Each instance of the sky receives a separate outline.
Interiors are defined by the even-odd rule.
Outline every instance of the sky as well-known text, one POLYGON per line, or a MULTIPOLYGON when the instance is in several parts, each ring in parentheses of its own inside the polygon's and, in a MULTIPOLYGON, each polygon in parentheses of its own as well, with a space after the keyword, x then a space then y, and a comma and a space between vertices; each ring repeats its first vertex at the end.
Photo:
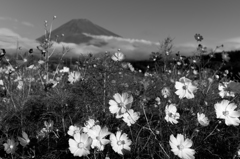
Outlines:
MULTIPOLYGON (((214 48, 218 45, 224 44, 224 51, 240 49, 240 22, 239 18, 240 14, 240 1, 212 0, 204 0, 200 1, 192 0, 128 0, 120 0, 116 1, 110 0, 34 0, 0 0, 0 47, 16 47, 15 39, 18 39, 24 47, 31 47, 37 43, 34 40, 44 34, 44 21, 52 22, 53 16, 58 16, 53 22, 53 30, 72 19, 87 19, 100 26, 123 37, 119 43, 119 47, 124 49, 125 44, 128 49, 123 51, 135 50, 139 51, 141 49, 145 52, 158 51, 157 43, 162 42, 168 37, 173 38, 174 50, 184 52, 191 52, 195 50, 198 44, 194 38, 194 34, 198 33, 202 35, 204 40, 200 43, 209 48, 214 48), (138 46, 134 45, 137 40, 138 46), (120 42, 125 40, 125 43, 120 42), (143 47, 137 47, 141 45, 143 47)), ((88 50, 88 47, 82 44, 77 47, 82 47, 88 50)), ((108 42, 111 50, 111 38, 108 42)), ((94 50, 101 50, 99 47, 94 50)))

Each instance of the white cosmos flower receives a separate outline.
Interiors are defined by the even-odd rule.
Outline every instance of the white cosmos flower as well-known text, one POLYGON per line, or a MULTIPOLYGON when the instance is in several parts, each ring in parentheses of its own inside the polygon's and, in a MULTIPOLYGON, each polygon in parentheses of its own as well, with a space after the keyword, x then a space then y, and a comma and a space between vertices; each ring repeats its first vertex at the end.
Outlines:
POLYGON ((238 155, 236 156, 240 157, 240 148, 237 153, 238 155))
POLYGON ((127 94, 129 93, 124 93, 121 95, 118 93, 117 93, 113 96, 114 100, 110 100, 109 103, 110 105, 109 109, 112 114, 116 114, 116 118, 121 118, 126 111, 129 110, 133 101, 133 99, 132 95, 127 94))
POLYGON ((106 144, 110 143, 110 140, 104 138, 107 136, 111 134, 108 130, 108 128, 106 127, 102 128, 98 125, 96 125, 92 127, 93 128, 89 130, 88 133, 88 134, 93 140, 91 147, 94 148, 96 147, 98 150, 103 151, 106 144))
POLYGON ((124 60, 125 56, 124 54, 120 52, 115 52, 117 53, 113 54, 111 58, 112 58, 112 60, 116 61, 120 61, 124 60))
POLYGON ((172 135, 170 136, 170 140, 169 142, 172 149, 171 150, 172 152, 180 158, 183 159, 194 159, 195 150, 190 148, 193 144, 192 140, 188 139, 189 138, 185 139, 184 140, 184 136, 181 134, 177 134, 177 138, 176 138, 172 135))
POLYGON ((83 128, 79 128, 81 127, 71 125, 69 128, 68 133, 67 131, 68 135, 73 136, 75 135, 73 134, 80 133, 81 133, 82 129, 83 128))
POLYGON ((70 71, 68 67, 63 67, 63 69, 58 72, 62 73, 68 73, 70 71))
POLYGON ((238 106, 233 103, 229 103, 231 102, 227 100, 223 100, 219 103, 217 103, 214 105, 216 113, 216 117, 220 119, 224 119, 225 120, 225 124, 229 126, 230 125, 238 126, 240 123, 240 121, 238 117, 240 117, 240 112, 239 110, 235 111, 235 110, 237 107, 238 106))
POLYGON ((166 113, 165 119, 166 121, 171 123, 174 124, 172 123, 176 124, 179 122, 176 120, 180 118, 180 114, 178 112, 177 114, 177 109, 175 104, 169 104, 171 105, 167 105, 165 109, 165 113, 166 113))
POLYGON ((74 72, 70 72, 68 76, 68 81, 72 84, 80 80, 81 76, 80 72, 72 71, 74 72))
POLYGON ((88 132, 92 127, 93 129, 93 125, 94 127, 98 121, 99 120, 95 121, 94 119, 89 119, 88 122, 87 120, 85 124, 84 122, 83 132, 88 133, 88 132))
POLYGON ((227 96, 227 97, 232 96, 230 97, 235 97, 235 96, 234 92, 228 91, 228 84, 229 84, 232 82, 230 81, 228 82, 219 83, 219 84, 218 88, 220 92, 219 91, 219 95, 223 98, 227 96))
POLYGON ((74 139, 73 141, 73 139, 69 139, 69 149, 74 156, 83 157, 81 156, 86 156, 90 154, 90 147, 92 143, 92 140, 87 134, 83 133, 77 133, 73 135, 74 139))
POLYGON ((43 60, 39 60, 38 63, 40 65, 44 64, 45 62, 43 60))
POLYGON ((194 94, 193 94, 197 89, 197 87, 193 85, 191 80, 184 77, 183 77, 179 79, 179 82, 177 81, 176 80, 175 87, 177 90, 175 93, 179 96, 180 100, 181 99, 185 97, 188 99, 190 99, 194 98, 194 94))
POLYGON ((128 110, 126 113, 123 114, 123 120, 126 124, 127 123, 128 126, 130 126, 136 122, 139 118, 139 112, 134 112, 133 109, 128 110))
POLYGON ((208 126, 209 125, 209 121, 207 117, 206 118, 205 114, 201 113, 197 113, 197 119, 199 123, 203 126, 208 126))
POLYGON ((27 146, 30 142, 30 140, 26 132, 22 131, 22 137, 18 137, 20 136, 16 137, 18 138, 18 140, 23 147, 27 146))
POLYGON ((18 81, 18 85, 17 88, 20 90, 22 90, 24 84, 23 81, 19 80, 21 81, 18 81))
POLYGON ((4 86, 3 80, 0 80, 0 85, 3 86, 4 86))
POLYGON ((26 68, 31 69, 37 68, 33 65, 31 65, 26 68))
POLYGON ((166 98, 170 96, 170 89, 168 87, 164 87, 161 91, 162 94, 164 98, 166 98))
POLYGON ((117 130, 116 135, 112 134, 110 136, 111 145, 113 150, 117 153, 123 155, 123 150, 126 150, 131 151, 131 150, 130 146, 132 142, 129 138, 128 140, 127 134, 123 133, 122 135, 121 132, 122 131, 118 131, 117 130))

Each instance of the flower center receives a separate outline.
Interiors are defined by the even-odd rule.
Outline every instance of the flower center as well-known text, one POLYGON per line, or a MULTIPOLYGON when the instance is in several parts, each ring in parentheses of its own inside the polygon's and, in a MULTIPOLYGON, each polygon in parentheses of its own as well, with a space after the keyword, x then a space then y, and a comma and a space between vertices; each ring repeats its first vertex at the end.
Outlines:
POLYGON ((83 142, 79 142, 81 143, 78 143, 77 147, 81 149, 85 148, 84 147, 84 143, 83 142))
POLYGON ((100 137, 98 136, 97 135, 96 140, 99 140, 100 142, 100 137))
POLYGON ((226 116, 230 115, 229 114, 229 111, 223 111, 223 115, 226 116))
POLYGON ((12 145, 8 146, 11 148, 9 149, 13 149, 14 146, 12 145))
POLYGON ((120 103, 119 104, 120 107, 124 107, 124 103, 122 102, 120 103))
POLYGON ((187 90, 187 86, 183 85, 185 86, 181 87, 185 90, 187 90))
POLYGON ((118 140, 120 141, 117 141, 117 143, 120 147, 120 145, 124 145, 125 143, 126 142, 122 140, 118 140))
POLYGON ((168 113, 168 116, 172 118, 173 114, 172 113, 168 113))
POLYGON ((185 149, 183 148, 185 147, 181 144, 177 146, 179 150, 185 149))

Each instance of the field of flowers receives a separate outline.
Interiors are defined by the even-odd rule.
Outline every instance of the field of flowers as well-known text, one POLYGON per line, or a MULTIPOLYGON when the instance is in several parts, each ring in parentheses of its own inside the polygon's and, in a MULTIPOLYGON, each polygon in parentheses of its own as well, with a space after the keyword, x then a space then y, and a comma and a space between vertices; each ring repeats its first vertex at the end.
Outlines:
MULTIPOLYGON (((0 81, 0 159, 7 159, 64 159, 69 158, 108 159, 124 158, 145 159, 173 159, 177 158, 188 159, 231 159, 238 158, 240 154, 240 131, 239 126, 240 108, 240 83, 229 78, 229 71, 220 72, 221 67, 229 61, 229 54, 223 53, 223 59, 218 70, 204 67, 201 58, 206 48, 199 43, 204 39, 200 34, 194 35, 197 42, 196 55, 187 58, 180 55, 171 56, 171 39, 166 39, 161 46, 161 53, 150 56, 155 67, 143 72, 133 67, 130 63, 125 61, 125 55, 119 50, 113 54, 107 53, 98 58, 90 55, 67 68, 61 61, 69 49, 64 49, 58 65, 54 70, 49 70, 49 60, 52 56, 51 47, 50 32, 47 32, 45 41, 39 45, 38 49, 42 51, 42 60, 27 62, 34 50, 30 49, 21 66, 12 64, 6 56, 6 50, 2 49, 0 53, 1 60, 0 81)), ((214 52, 210 59, 214 57, 214 52)))

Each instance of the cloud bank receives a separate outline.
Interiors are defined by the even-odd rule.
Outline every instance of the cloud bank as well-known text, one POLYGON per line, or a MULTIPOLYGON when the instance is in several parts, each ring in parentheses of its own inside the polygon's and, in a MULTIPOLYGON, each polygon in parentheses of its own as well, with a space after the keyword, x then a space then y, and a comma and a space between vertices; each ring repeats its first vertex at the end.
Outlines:
MULTIPOLYGON (((86 55, 90 53, 95 54, 107 52, 114 53, 119 49, 125 54, 127 59, 132 60, 144 60, 148 59, 150 54, 153 52, 157 52, 159 48, 159 43, 149 41, 142 39, 130 39, 118 37, 106 36, 100 36, 92 35, 84 33, 84 35, 92 38, 91 42, 81 44, 67 43, 62 42, 58 43, 54 42, 53 47, 56 53, 61 53, 63 46, 69 48, 70 52, 65 56, 79 56, 86 55), (103 43, 105 45, 97 45, 103 43)), ((18 46, 22 48, 22 50, 28 50, 32 48, 37 51, 36 47, 40 44, 36 41, 21 36, 15 32, 7 28, 0 28, 0 48, 4 48, 8 50, 16 50, 18 46)), ((185 43, 183 44, 178 44, 173 46, 173 52, 178 52, 179 50, 181 55, 192 55, 196 52, 197 44, 195 43, 185 43)), ((230 49, 235 50, 240 48, 240 37, 238 38, 229 39, 222 42, 226 47, 223 49, 227 51, 230 49)), ((210 52, 210 47, 209 50, 210 52)))
MULTIPOLYGON (((98 36, 87 34, 84 35, 91 37, 92 39, 90 42, 81 44, 67 43, 62 42, 58 43, 54 42, 53 47, 53 49, 54 47, 56 52, 61 52, 63 47, 67 47, 71 50, 70 51, 67 56, 75 56, 86 55, 90 53, 95 54, 107 52, 114 53, 120 48, 121 52, 125 54, 127 59, 136 60, 141 60, 148 59, 151 52, 155 52, 158 50, 159 44, 157 43, 153 43, 153 42, 141 39, 129 39, 107 36, 98 36), (96 45, 103 43, 104 41, 105 45, 100 45, 102 46, 96 45)), ((0 28, 0 47, 3 48, 11 50, 15 50, 18 46, 22 48, 23 49, 28 50, 31 48, 33 48, 37 50, 36 47, 40 44, 34 40, 29 39, 21 36, 13 31, 7 28, 0 28)))
POLYGON ((235 50, 240 50, 240 37, 237 37, 233 38, 227 39, 221 42, 223 43, 226 48, 227 46, 227 49, 231 51, 232 49, 232 51, 235 50))
POLYGON ((24 37, 22 37, 18 34, 11 30, 7 28, 0 28, 0 46, 1 48, 10 49, 16 49, 18 46, 26 49, 30 48, 35 47, 37 46, 37 42, 34 40, 29 39, 24 37))
MULTIPOLYGON (((20 20, 9 17, 0 17, 0 20, 11 21, 18 23, 19 21, 20 20)), ((23 25, 30 27, 34 27, 35 26, 31 23, 26 21, 24 21, 19 22, 23 25)))
POLYGON ((24 21, 20 23, 24 24, 23 25, 31 27, 35 27, 34 26, 33 24, 29 22, 24 21))

